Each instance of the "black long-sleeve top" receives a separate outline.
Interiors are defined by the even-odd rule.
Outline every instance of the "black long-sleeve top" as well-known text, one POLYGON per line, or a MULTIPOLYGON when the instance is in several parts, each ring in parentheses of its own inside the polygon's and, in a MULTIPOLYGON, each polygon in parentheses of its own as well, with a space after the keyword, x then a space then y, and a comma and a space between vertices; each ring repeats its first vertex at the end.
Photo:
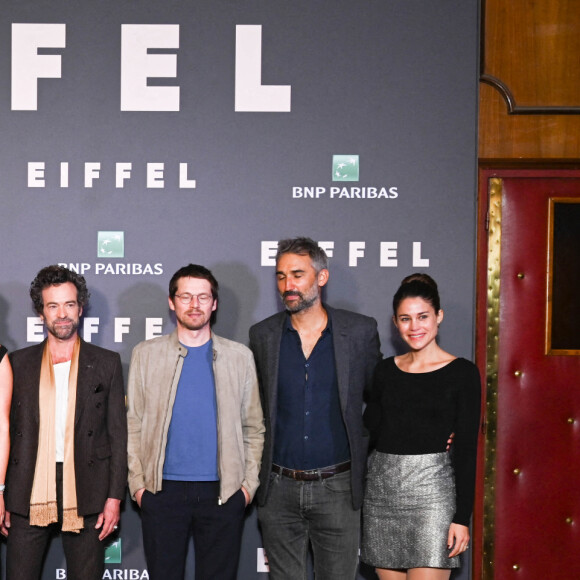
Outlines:
POLYGON ((453 522, 464 525, 469 525, 474 496, 477 443, 480 420, 481 390, 479 371, 474 364, 460 357, 440 369, 424 373, 410 373, 400 370, 392 357, 379 362, 375 370, 371 395, 364 414, 364 421, 377 450, 384 453, 411 455, 445 452, 450 433, 455 433, 451 456, 455 474, 456 494, 456 509, 453 522))

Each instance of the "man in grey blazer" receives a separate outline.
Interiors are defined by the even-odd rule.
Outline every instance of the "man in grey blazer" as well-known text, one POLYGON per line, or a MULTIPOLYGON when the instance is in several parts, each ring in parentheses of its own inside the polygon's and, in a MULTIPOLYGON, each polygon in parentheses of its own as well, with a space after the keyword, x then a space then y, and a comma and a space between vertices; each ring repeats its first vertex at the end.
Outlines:
POLYGON ((10 418, 11 447, 6 482, 6 514, 2 532, 8 536, 7 555, 7 580, 35 580, 41 577, 43 559, 50 537, 56 532, 61 534, 67 565, 67 579, 72 580, 101 580, 104 570, 104 540, 116 529, 120 514, 120 504, 125 495, 127 475, 127 429, 121 361, 118 354, 81 341, 77 333, 80 318, 89 298, 84 277, 57 265, 43 268, 32 283, 30 291, 34 306, 47 328, 47 338, 43 343, 15 351, 10 357, 14 375, 14 384, 10 418))
POLYGON ((306 558, 309 544, 312 548, 316 580, 354 580, 357 571, 363 482, 367 455, 368 437, 362 422, 363 393, 370 385, 374 368, 381 357, 377 325, 374 319, 344 310, 334 309, 321 302, 321 293, 329 278, 326 253, 310 237, 280 240, 276 257, 276 273, 278 289, 286 310, 268 318, 250 328, 250 345, 255 357, 266 424, 266 434, 258 494, 258 515, 272 580, 304 578, 306 574, 306 558))

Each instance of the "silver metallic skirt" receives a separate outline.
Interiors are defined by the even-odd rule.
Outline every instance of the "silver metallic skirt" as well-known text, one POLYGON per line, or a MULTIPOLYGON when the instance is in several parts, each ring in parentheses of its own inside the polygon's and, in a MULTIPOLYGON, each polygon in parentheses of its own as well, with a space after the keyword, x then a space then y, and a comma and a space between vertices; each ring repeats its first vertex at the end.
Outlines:
POLYGON ((422 567, 443 568, 456 568, 460 566, 459 557, 448 558, 447 540, 449 528, 455 511, 455 487, 453 470, 448 452, 419 455, 401 455, 387 454, 375 451, 370 458, 363 509, 363 531, 361 553, 362 561, 376 568, 403 569, 422 567))

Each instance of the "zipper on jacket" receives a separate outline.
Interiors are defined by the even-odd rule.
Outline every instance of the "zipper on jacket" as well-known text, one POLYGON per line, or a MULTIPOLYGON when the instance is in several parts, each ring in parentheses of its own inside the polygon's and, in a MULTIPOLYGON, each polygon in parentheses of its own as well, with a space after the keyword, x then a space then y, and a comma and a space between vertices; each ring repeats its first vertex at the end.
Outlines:
MULTIPOLYGON (((221 495, 221 483, 222 479, 221 468, 221 437, 220 414, 220 410, 218 402, 217 385, 217 379, 216 364, 217 354, 214 349, 212 356, 212 369, 214 377, 215 400, 216 404, 216 420, 217 442, 217 463, 220 493, 221 495)), ((223 503, 220 494, 218 497, 218 504, 220 507, 223 503)))

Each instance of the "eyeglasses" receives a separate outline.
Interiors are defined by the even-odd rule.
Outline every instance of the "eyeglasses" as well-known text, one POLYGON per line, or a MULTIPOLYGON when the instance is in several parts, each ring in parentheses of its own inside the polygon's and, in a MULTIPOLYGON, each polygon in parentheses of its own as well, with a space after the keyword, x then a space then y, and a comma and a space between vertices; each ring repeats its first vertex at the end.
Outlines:
POLYGON ((197 294, 184 293, 182 294, 175 294, 174 296, 178 298, 180 302, 184 305, 188 305, 192 302, 194 298, 197 298, 198 303, 201 305, 205 305, 209 303, 213 299, 213 295, 207 293, 197 294))

